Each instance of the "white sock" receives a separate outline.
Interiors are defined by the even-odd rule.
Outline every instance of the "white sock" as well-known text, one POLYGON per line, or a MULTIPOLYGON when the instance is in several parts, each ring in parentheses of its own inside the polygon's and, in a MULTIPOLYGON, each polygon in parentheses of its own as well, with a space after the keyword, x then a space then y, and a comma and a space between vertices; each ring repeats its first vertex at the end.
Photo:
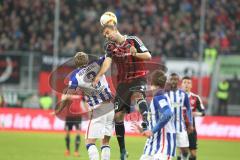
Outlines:
POLYGON ((110 146, 106 145, 104 146, 102 146, 101 149, 101 160, 110 160, 110 146))
POLYGON ((91 160, 99 160, 99 153, 97 148, 95 144, 89 144, 85 147, 87 147, 89 158, 91 160))

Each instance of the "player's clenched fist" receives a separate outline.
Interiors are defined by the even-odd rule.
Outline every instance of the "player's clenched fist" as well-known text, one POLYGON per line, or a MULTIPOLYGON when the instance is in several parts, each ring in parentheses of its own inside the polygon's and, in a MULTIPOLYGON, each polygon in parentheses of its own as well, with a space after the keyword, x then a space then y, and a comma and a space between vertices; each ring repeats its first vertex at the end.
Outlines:
POLYGON ((131 46, 130 48, 130 52, 132 56, 136 56, 137 50, 134 46, 131 46))
POLYGON ((93 80, 92 85, 94 87, 96 87, 100 79, 101 78, 97 75, 93 80))
POLYGON ((144 136, 149 138, 150 137, 153 135, 153 132, 149 130, 145 130, 147 131, 143 131, 142 134, 144 136))

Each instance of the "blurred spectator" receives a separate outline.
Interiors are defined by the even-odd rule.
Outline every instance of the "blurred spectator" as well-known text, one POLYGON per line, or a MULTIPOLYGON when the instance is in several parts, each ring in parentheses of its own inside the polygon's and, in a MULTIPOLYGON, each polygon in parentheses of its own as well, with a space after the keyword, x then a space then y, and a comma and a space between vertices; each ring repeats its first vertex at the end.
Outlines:
POLYGON ((213 68, 215 63, 217 59, 218 53, 217 49, 215 48, 213 43, 211 43, 210 46, 205 48, 204 53, 204 61, 207 65, 208 63, 208 67, 210 71, 209 73, 212 73, 213 68))
MULTIPOLYGON (((164 55, 168 57, 192 58, 198 59, 198 51, 201 1, 187 0, 171 0, 167 1, 161 0, 157 1, 151 0, 143 1, 130 0, 126 1, 120 0, 116 1, 108 0, 90 0, 86 1, 82 0, 62 0, 60 7, 60 28, 59 51, 63 54, 73 55, 78 50, 84 50, 91 53, 96 54, 103 52, 102 45, 103 43, 99 28, 100 27, 99 20, 100 15, 107 10, 111 10, 115 12, 120 22, 118 28, 122 32, 139 36, 146 44, 153 55, 164 55)), ((55 0, 39 0, 35 1, 29 0, 7 0, 0 3, 0 53, 9 50, 27 50, 44 52, 49 53, 53 53, 53 44, 54 14, 55 0)), ((220 1, 212 0, 207 0, 207 11, 205 30, 205 43, 207 47, 214 41, 216 50, 220 54, 224 54, 235 53, 240 50, 240 1, 228 1, 224 0, 220 1)))
POLYGON ((39 99, 38 95, 37 94, 33 94, 31 95, 23 101, 23 107, 26 108, 33 108, 37 109, 40 108, 39 99))
POLYGON ((230 86, 228 81, 226 80, 222 80, 224 81, 220 81, 218 84, 217 98, 218 100, 218 115, 224 115, 224 116, 228 115, 227 108, 229 96, 229 90, 230 86))
POLYGON ((4 107, 4 99, 2 95, 0 95, 0 107, 4 107))
POLYGON ((46 95, 45 93, 42 97, 41 95, 39 102, 40 100, 40 107, 45 110, 51 109, 53 102, 52 97, 46 93, 46 95))
POLYGON ((8 107, 20 107, 18 108, 22 107, 22 102, 19 97, 18 93, 14 92, 3 92, 3 97, 5 106, 8 107))
POLYGON ((239 93, 240 87, 240 81, 236 73, 232 76, 234 77, 230 80, 229 79, 229 83, 232 85, 230 85, 229 100, 231 103, 231 104, 238 105, 240 104, 240 91, 239 93))

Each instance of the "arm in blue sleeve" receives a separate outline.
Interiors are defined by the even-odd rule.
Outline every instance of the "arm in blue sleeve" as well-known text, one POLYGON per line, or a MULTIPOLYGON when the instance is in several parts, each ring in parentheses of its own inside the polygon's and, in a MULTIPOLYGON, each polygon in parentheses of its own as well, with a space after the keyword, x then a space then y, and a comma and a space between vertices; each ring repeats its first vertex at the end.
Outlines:
POLYGON ((153 128, 152 130, 153 134, 155 133, 165 126, 168 121, 170 120, 173 115, 173 114, 169 106, 168 105, 163 108, 159 110, 161 110, 161 115, 158 122, 157 123, 153 128))
POLYGON ((187 94, 185 93, 184 105, 186 108, 187 112, 185 113, 187 113, 187 117, 190 124, 192 125, 193 124, 192 121, 192 113, 190 104, 189 99, 187 94))

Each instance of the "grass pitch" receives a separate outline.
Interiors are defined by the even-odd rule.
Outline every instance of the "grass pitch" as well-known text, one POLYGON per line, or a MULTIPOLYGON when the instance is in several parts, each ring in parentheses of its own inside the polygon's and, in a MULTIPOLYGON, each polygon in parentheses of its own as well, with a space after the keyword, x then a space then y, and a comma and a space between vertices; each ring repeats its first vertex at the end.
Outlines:
MULTIPOLYGON (((85 148, 83 136, 81 138, 81 142, 80 151, 81 157, 76 157, 71 156, 69 157, 64 157, 65 145, 64 134, 60 133, 44 133, 22 132, 16 132, 0 131, 0 159, 3 160, 88 160, 87 152, 85 148)), ((240 155, 240 142, 231 142, 211 140, 200 140, 198 144, 198 160, 235 160, 239 159, 240 155)), ((127 149, 129 153, 129 160, 138 160, 142 153, 143 148, 145 143, 145 138, 141 137, 131 137, 126 137, 126 143, 127 149)), ((119 160, 119 151, 117 142, 116 137, 113 137, 111 141, 111 160, 119 160)), ((73 155, 74 144, 74 140, 75 136, 73 133, 71 136, 71 152, 73 155)))

